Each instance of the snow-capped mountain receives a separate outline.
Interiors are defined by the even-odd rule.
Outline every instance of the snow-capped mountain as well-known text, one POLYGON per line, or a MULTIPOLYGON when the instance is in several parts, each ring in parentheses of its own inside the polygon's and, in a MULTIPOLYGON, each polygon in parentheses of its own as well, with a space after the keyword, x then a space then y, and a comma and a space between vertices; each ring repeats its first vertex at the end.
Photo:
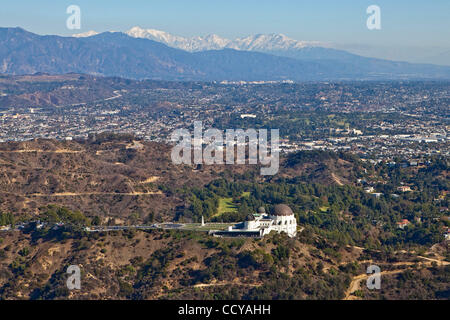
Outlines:
POLYGON ((201 36, 188 38, 172 35, 163 31, 152 29, 143 29, 139 27, 134 27, 125 33, 136 38, 145 38, 161 42, 169 46, 188 51, 195 52, 209 50, 218 50, 227 48, 239 50, 252 51, 269 51, 278 50, 282 51, 287 50, 298 49, 310 46, 319 46, 320 42, 310 42, 294 40, 282 34, 267 34, 269 35, 260 34, 243 38, 239 38, 232 40, 224 38, 214 34, 203 37, 201 36))
MULTIPOLYGON (((285 51, 299 49, 307 47, 314 47, 324 45, 323 43, 308 41, 300 41, 292 39, 282 34, 260 34, 232 40, 221 37, 215 34, 204 36, 200 36, 188 38, 174 35, 163 31, 152 29, 145 29, 138 27, 134 27, 124 33, 135 38, 143 38, 152 40, 163 43, 171 47, 180 49, 191 52, 196 52, 210 50, 219 50, 227 48, 236 50, 255 51, 285 51)), ((98 34, 91 31, 87 33, 74 35, 78 37, 84 37, 98 34)))
POLYGON ((232 42, 234 47, 240 50, 253 51, 285 51, 290 50, 301 49, 307 47, 312 47, 316 46, 325 45, 318 42, 306 41, 300 41, 292 39, 282 34, 258 34, 258 35, 241 38, 236 39, 232 42))
POLYGON ((97 32, 92 30, 87 32, 71 35, 74 37, 79 38, 89 37, 94 36, 100 34, 97 32))
POLYGON ((135 38, 143 38, 152 40, 163 43, 169 46, 191 52, 195 52, 209 50, 217 50, 225 48, 229 45, 231 41, 227 39, 222 38, 216 35, 210 35, 203 37, 197 37, 187 38, 170 34, 166 32, 158 30, 152 29, 143 29, 139 27, 134 27, 126 32, 124 32, 128 35, 135 38))

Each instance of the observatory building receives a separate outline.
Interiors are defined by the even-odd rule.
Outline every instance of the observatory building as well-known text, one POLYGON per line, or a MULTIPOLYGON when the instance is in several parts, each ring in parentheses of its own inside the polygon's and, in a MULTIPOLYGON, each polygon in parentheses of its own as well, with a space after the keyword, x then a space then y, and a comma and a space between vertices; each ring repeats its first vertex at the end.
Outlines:
POLYGON ((246 217, 245 221, 229 227, 228 230, 222 231, 212 231, 211 233, 216 236, 229 237, 237 237, 241 236, 246 237, 262 237, 268 234, 272 231, 275 231, 279 233, 284 232, 290 237, 294 237, 297 232, 297 224, 295 216, 290 207, 284 204, 275 205, 271 213, 267 214, 264 207, 260 207, 255 214, 251 214, 246 217))

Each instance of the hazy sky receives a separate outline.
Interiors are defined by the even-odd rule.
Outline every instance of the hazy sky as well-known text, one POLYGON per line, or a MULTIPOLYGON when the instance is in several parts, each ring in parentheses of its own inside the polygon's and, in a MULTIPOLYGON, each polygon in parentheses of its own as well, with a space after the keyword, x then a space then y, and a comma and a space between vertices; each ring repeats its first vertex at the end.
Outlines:
POLYGON ((364 50, 376 47, 380 50, 403 51, 407 48, 424 49, 425 53, 433 48, 450 50, 450 0, 369 0, 316 0, 312 1, 290 0, 119 0, 23 0, 7 1, 3 0, 0 9, 0 26, 4 27, 19 26, 36 33, 67 35, 93 30, 98 31, 123 31, 135 26, 159 29, 182 36, 204 35, 214 33, 224 37, 232 38, 261 33, 282 33, 297 40, 315 40, 335 43, 364 50), (68 16, 65 9, 72 4, 80 6, 82 15, 81 30, 68 30, 65 23, 68 16), (367 15, 366 8, 373 3, 381 7, 381 30, 369 31, 366 26, 367 15))

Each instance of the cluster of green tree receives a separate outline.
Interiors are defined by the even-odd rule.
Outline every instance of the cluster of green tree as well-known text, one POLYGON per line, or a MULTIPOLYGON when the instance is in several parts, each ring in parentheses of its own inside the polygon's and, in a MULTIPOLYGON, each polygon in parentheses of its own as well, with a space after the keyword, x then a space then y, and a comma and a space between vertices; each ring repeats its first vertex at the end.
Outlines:
POLYGON ((62 223, 70 225, 76 227, 84 227, 90 225, 90 220, 84 214, 79 211, 72 211, 67 208, 54 205, 49 205, 39 216, 41 221, 53 225, 53 224, 62 223))
POLYGON ((2 212, 0 212, 0 226, 13 225, 14 225, 15 221, 14 215, 10 212, 6 213, 2 212))
POLYGON ((91 225, 91 220, 79 211, 72 211, 66 208, 54 205, 50 205, 42 210, 39 216, 40 221, 45 224, 41 228, 37 228, 37 222, 30 223, 23 231, 31 234, 33 242, 42 239, 49 240, 53 239, 62 240, 71 238, 74 239, 80 239, 84 236, 86 232, 84 228, 91 225))

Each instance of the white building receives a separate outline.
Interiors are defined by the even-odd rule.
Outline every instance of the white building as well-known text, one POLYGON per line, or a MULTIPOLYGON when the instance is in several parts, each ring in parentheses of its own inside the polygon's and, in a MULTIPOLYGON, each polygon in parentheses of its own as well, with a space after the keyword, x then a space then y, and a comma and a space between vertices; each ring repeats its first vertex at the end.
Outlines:
POLYGON ((279 233, 284 232, 290 237, 296 236, 297 230, 297 224, 295 216, 291 209, 286 205, 280 204, 275 206, 271 214, 266 214, 265 209, 262 207, 258 209, 258 213, 248 215, 245 221, 229 227, 227 231, 213 231, 212 234, 219 236, 225 236, 234 237, 238 236, 255 237, 262 237, 268 234, 272 231, 275 231, 279 233))

